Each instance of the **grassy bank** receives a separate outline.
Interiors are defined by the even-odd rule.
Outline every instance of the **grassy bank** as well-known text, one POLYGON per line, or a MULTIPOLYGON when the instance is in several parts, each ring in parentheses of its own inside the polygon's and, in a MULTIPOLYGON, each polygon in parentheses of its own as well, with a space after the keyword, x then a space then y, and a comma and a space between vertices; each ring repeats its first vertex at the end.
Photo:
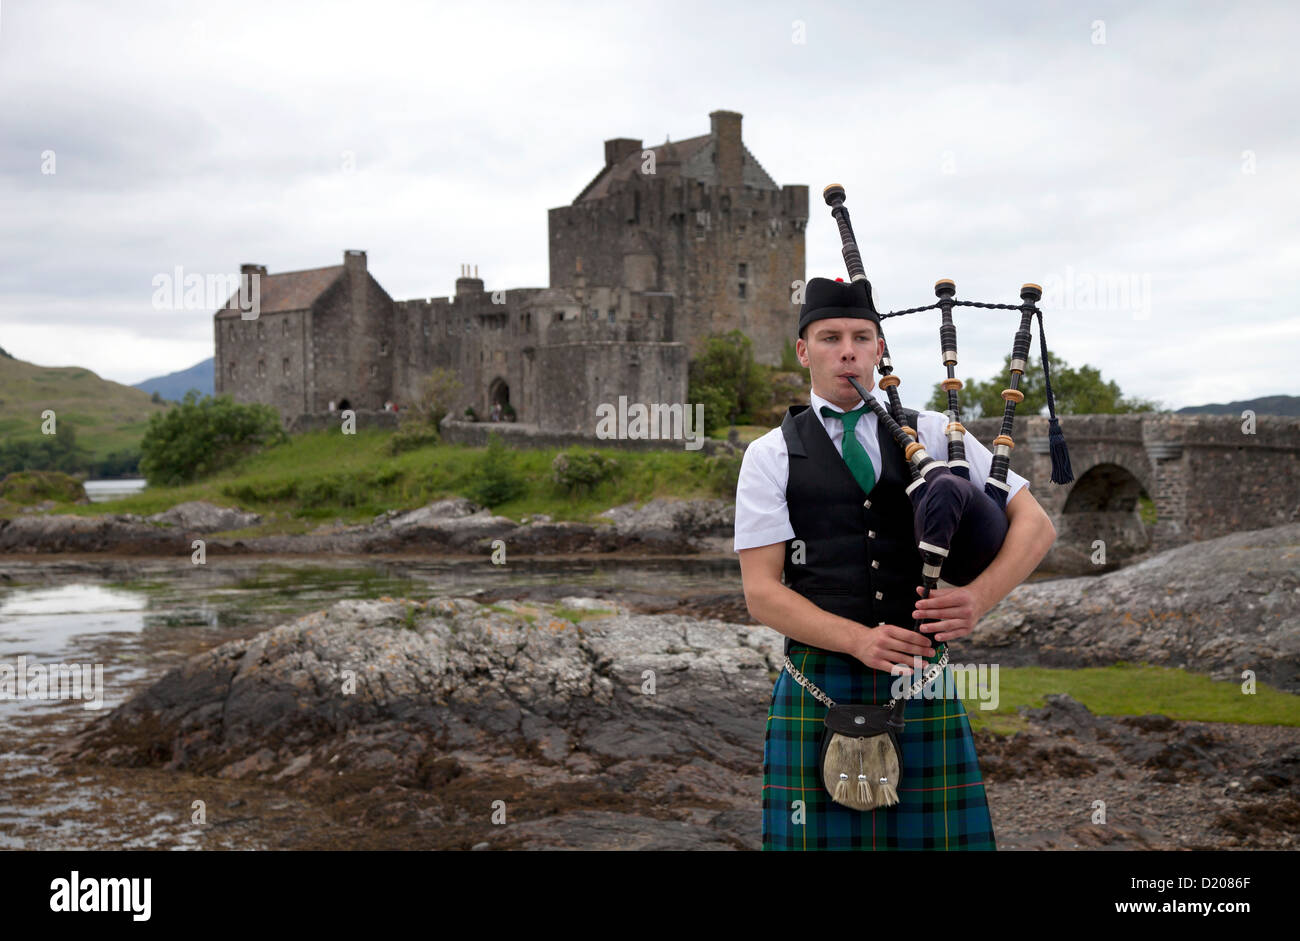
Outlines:
MULTIPOLYGON (((383 447, 393 432, 369 429, 352 436, 329 430, 293 436, 287 443, 249 457, 230 470, 199 483, 173 488, 152 488, 126 499, 86 506, 60 505, 55 511, 94 516, 103 513, 154 514, 184 501, 201 500, 251 510, 273 517, 262 531, 293 532, 308 529, 321 521, 364 522, 387 510, 416 508, 439 498, 469 494, 483 475, 486 449, 452 445, 429 445, 391 457, 383 447)), ((692 498, 734 495, 733 461, 706 458, 702 451, 672 450, 644 452, 594 449, 619 464, 615 477, 584 492, 569 493, 551 480, 551 465, 559 449, 504 450, 502 459, 508 471, 523 481, 523 495, 491 508, 506 517, 545 513, 557 520, 589 521, 598 512, 618 504, 661 497, 692 498)))
POLYGON ((1300 725, 1300 697, 1259 683, 1255 695, 1243 695, 1239 681, 1222 682, 1182 669, 1149 665, 1119 664, 1113 666, 1076 669, 1052 669, 1032 667, 999 669, 997 709, 979 709, 979 698, 968 691, 964 699, 973 730, 984 728, 999 734, 1010 734, 1027 726, 1025 720, 1016 714, 1017 706, 1042 707, 1047 693, 1067 693, 1098 715, 1135 716, 1158 713, 1176 720, 1293 726, 1300 725))

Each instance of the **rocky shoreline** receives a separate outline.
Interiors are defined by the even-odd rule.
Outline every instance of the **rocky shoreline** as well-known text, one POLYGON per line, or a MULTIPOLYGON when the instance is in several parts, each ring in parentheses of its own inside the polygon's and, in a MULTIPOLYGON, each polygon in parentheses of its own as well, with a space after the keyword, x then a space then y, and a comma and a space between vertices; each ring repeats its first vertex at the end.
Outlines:
POLYGON ((543 514, 516 522, 457 496, 406 512, 390 511, 363 525, 321 526, 311 533, 256 536, 237 538, 210 535, 255 527, 263 521, 259 515, 196 500, 147 517, 131 514, 92 516, 26 514, 0 520, 0 553, 112 553, 126 555, 189 555, 194 539, 204 538, 207 551, 228 554, 362 554, 410 552, 453 555, 492 553, 494 541, 501 539, 510 555, 631 552, 647 554, 689 554, 731 550, 734 533, 734 504, 724 500, 653 500, 640 507, 629 503, 602 512, 595 524, 551 520, 543 514))
MULTIPOLYGON (((433 848, 758 849, 765 711, 781 653, 780 636, 766 627, 668 614, 642 614, 605 599, 565 597, 551 603, 506 600, 487 605, 468 599, 350 601, 194 656, 45 756, 63 766, 149 769, 185 777, 198 799, 224 782, 250 782, 318 808, 340 826, 370 830, 393 846, 433 848)), ((976 733, 1000 848, 1294 848, 1300 837, 1300 728, 1176 722, 1160 715, 1120 718, 1096 716, 1067 696, 1053 696, 1045 709, 1021 710, 1027 729, 1010 737, 976 733), (1105 803, 1107 823, 1093 823, 1097 800, 1105 803)), ((239 805, 213 808, 214 817, 249 817, 239 805)))

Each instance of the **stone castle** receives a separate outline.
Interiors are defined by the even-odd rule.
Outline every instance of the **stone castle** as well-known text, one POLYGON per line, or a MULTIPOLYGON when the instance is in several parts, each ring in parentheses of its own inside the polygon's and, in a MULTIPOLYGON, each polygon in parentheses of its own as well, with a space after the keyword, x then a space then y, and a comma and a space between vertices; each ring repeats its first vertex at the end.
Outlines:
POLYGON ((740 113, 714 110, 709 134, 648 148, 639 139, 615 138, 604 143, 604 166, 571 204, 549 210, 549 287, 486 292, 475 267, 462 266, 453 296, 395 301, 368 272, 365 251, 345 250, 342 265, 272 274, 259 265, 241 265, 241 273, 259 275, 259 315, 249 320, 231 306, 215 314, 215 391, 240 401, 272 404, 286 421, 336 408, 379 409, 389 400, 400 406, 417 398, 423 379, 439 366, 453 370, 463 385, 452 418, 471 406, 482 418, 497 404, 513 406, 517 420, 548 432, 594 435, 597 407, 625 395, 630 403, 686 403, 689 360, 708 335, 738 329, 751 339, 757 361, 775 365, 794 332, 793 282, 804 280, 808 186, 776 184, 742 142, 740 113))

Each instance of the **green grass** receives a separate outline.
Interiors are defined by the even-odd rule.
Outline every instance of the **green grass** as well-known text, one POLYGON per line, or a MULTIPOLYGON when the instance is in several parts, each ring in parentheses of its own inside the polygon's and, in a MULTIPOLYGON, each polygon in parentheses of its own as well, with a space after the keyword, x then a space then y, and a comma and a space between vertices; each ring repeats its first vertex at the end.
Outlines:
POLYGON ((1029 667, 999 669, 997 710, 980 710, 978 698, 969 694, 964 700, 973 729, 985 728, 999 734, 1012 734, 1028 724, 1016 711, 1019 706, 1042 707, 1047 693, 1067 693, 1097 714, 1107 716, 1162 714, 1174 720, 1294 726, 1300 724, 1300 697, 1259 683, 1253 695, 1242 694, 1240 682, 1222 682, 1182 669, 1147 665, 1121 664, 1072 670, 1029 667))
POLYGON ((616 613, 612 610, 602 609, 578 609, 570 608, 559 605, 551 606, 551 611, 554 617, 572 622, 577 624, 586 619, 597 618, 611 615, 616 613))
MULTIPOLYGON (((412 509, 442 498, 466 494, 479 479, 483 449, 456 445, 429 445, 390 457, 382 447, 392 431, 366 429, 353 436, 329 430, 293 436, 287 443, 250 456, 231 469, 202 482, 171 488, 152 488, 119 500, 86 506, 60 505, 53 511, 87 515, 118 513, 154 514, 184 501, 199 500, 256 511, 269 517, 264 525, 237 532, 240 536, 303 531, 323 521, 364 522, 389 509, 412 509)), ((619 475, 585 493, 571 495, 550 482, 551 463, 559 449, 507 449, 506 461, 527 483, 522 497, 490 508, 499 515, 517 519, 524 515, 549 514, 553 519, 594 522, 594 515, 614 505, 663 497, 687 498, 717 496, 703 452, 682 450, 638 452, 596 449, 620 463, 619 475)))

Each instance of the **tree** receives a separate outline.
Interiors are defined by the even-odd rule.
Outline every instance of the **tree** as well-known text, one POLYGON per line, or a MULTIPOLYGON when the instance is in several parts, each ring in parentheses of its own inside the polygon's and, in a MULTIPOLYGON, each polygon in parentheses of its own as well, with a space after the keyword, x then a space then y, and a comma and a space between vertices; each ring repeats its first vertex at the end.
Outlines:
POLYGON ((527 483, 515 470, 512 457, 497 432, 490 432, 488 439, 488 445, 477 466, 477 471, 465 495, 474 502, 489 507, 499 506, 523 495, 528 489, 527 483))
POLYGON ((174 486, 202 478, 233 464, 246 455, 265 447, 287 440, 278 412, 273 406, 262 404, 236 404, 229 395, 199 399, 197 391, 189 390, 178 406, 152 415, 141 443, 140 469, 151 485, 174 486))
POLYGON ((463 386, 453 371, 442 367, 435 369, 423 380, 418 398, 405 407, 401 414, 403 426, 420 426, 421 430, 437 433, 442 420, 451 411, 452 403, 463 386))
MULTIPOLYGON (((1159 411, 1158 403, 1142 399, 1124 397, 1115 381, 1104 381, 1099 370, 1086 364, 1076 370, 1049 350, 1048 357, 1054 401, 1057 415, 1107 414, 1159 411)), ((962 418, 996 417, 1003 413, 1005 405, 1000 393, 1008 387, 1011 357, 1009 353, 1005 356, 1002 372, 985 382, 966 378, 958 394, 962 418)), ((1046 391, 1040 361, 1030 355, 1018 388, 1026 397, 1017 407, 1017 415, 1032 415, 1041 413, 1046 405, 1046 391)), ((943 413, 948 409, 948 397, 940 382, 934 386, 932 397, 925 407, 943 413)))
POLYGON ((709 433, 731 424, 752 422, 756 413, 771 401, 771 387, 761 366, 754 361, 751 340, 738 329, 725 334, 709 336, 705 341, 700 355, 689 364, 688 397, 691 403, 703 403, 705 407, 705 425, 709 433))

